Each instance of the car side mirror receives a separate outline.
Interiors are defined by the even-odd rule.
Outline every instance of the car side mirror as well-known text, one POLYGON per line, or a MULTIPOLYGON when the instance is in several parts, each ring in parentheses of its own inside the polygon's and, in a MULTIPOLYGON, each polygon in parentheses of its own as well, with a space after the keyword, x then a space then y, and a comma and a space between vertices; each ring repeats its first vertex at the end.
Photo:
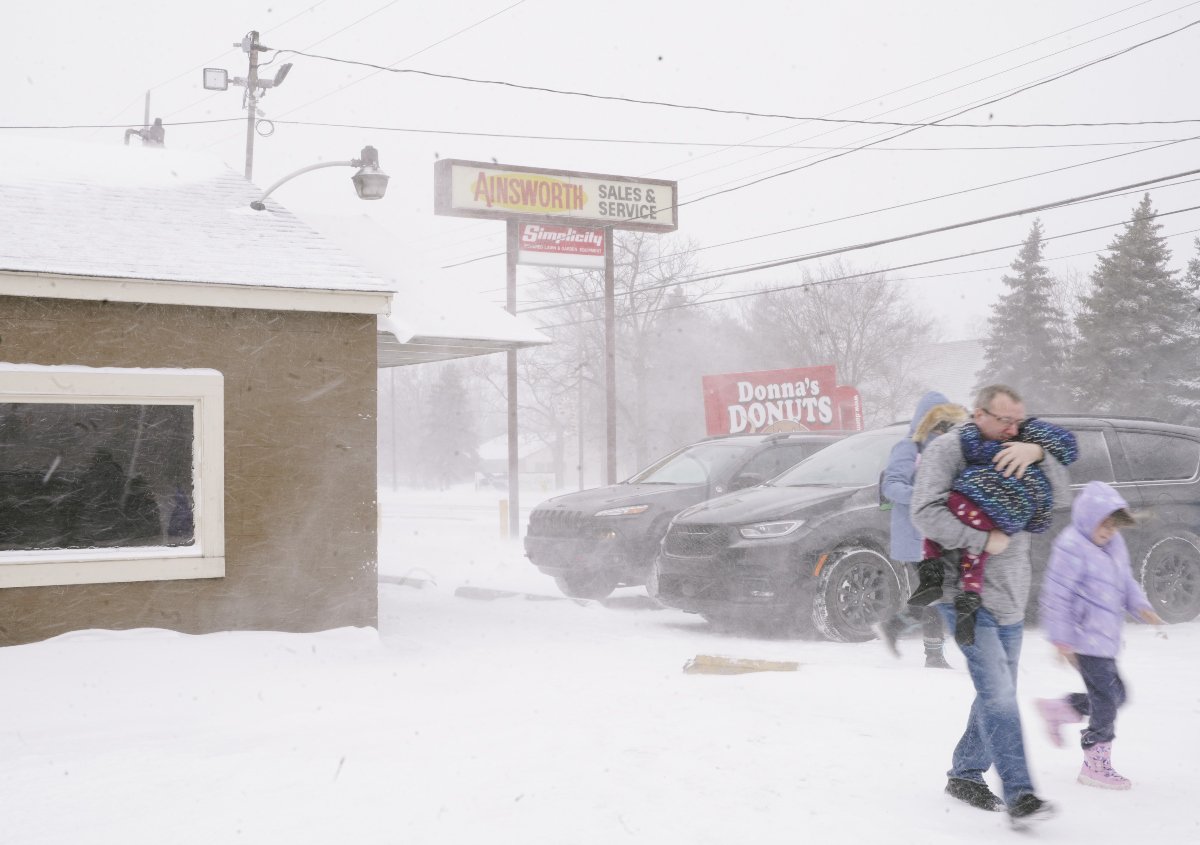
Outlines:
POLYGON ((739 490, 763 484, 767 480, 764 476, 757 473, 742 473, 733 480, 730 486, 731 491, 739 490))

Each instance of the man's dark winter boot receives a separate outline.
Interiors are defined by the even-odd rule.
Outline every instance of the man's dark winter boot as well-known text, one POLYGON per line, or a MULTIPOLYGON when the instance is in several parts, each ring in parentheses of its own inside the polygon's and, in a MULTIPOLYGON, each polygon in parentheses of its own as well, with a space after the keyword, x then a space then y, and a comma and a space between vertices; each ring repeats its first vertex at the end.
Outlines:
POLYGON ((955 640, 961 646, 969 646, 974 644, 977 612, 982 602, 980 593, 964 592, 954 598, 955 618, 955 640))
POLYGON ((945 790, 947 794, 972 806, 987 811, 999 811, 1005 808, 1004 802, 988 788, 987 784, 967 779, 950 777, 945 790))
POLYGON ((909 606, 926 606, 941 598, 943 589, 944 577, 944 558, 940 556, 923 560, 918 565, 918 585, 908 600, 909 606))
POLYGON ((952 667, 947 661, 942 651, 940 649, 936 651, 926 651, 925 660, 925 668, 951 669, 952 667))
POLYGON ((1013 828, 1020 830, 1027 829, 1031 822, 1043 820, 1054 815, 1055 809, 1054 805, 1037 797, 1032 793, 1025 793, 1018 798, 1008 810, 1010 822, 1013 828))

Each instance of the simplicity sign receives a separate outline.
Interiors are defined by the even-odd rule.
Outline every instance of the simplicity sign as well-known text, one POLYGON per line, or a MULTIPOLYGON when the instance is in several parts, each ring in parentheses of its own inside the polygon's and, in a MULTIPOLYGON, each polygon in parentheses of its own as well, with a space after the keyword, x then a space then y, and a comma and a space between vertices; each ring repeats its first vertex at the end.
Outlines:
POLYGON ((677 230, 676 203, 676 185, 674 181, 643 179, 446 159, 435 164, 435 214, 442 215, 609 227, 645 231, 664 232, 677 230))

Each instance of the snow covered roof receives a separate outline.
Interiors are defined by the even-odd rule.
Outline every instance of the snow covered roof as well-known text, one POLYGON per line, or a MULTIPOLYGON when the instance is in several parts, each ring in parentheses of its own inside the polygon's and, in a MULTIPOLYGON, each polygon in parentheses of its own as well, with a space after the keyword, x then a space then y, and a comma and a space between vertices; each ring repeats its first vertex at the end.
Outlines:
POLYGON ((402 254, 395 244, 395 238, 376 221, 365 215, 336 215, 299 212, 305 221, 367 265, 373 271, 394 280, 397 293, 391 314, 380 318, 379 366, 383 367, 442 360, 546 344, 551 340, 522 317, 515 316, 469 292, 449 289, 432 282, 408 280, 402 254))
POLYGON ((160 302, 372 313, 386 313, 395 285, 373 272, 274 202, 260 213, 248 207, 261 191, 210 155, 190 151, 136 146, 98 146, 47 139, 0 139, 0 293, 160 302), (262 305, 246 303, 245 289, 257 290, 262 305), (44 276, 69 277, 49 283, 44 276), (323 297, 305 296, 307 292, 325 293, 323 297))
POLYGON ((389 234, 365 216, 320 216, 318 229, 271 200, 263 212, 249 208, 262 191, 209 154, 164 148, 89 145, 50 139, 0 139, 0 295, 31 296, 191 305, 379 314, 378 366, 393 366, 497 352, 550 342, 526 321, 471 296, 404 281, 403 259, 391 250, 389 234))

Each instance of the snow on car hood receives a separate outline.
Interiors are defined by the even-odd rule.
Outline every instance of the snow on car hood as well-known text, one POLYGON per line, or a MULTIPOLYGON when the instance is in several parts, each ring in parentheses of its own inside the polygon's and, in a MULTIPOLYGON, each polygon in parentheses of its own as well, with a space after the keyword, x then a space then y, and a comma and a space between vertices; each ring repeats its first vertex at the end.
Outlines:
POLYGON ((750 488, 708 500, 684 511, 676 517, 676 522, 742 524, 768 519, 783 518, 806 512, 830 510, 832 506, 852 496, 864 488, 852 488, 814 485, 799 487, 782 487, 762 486, 750 488))
POLYGON ((676 485, 641 483, 624 483, 580 491, 551 498, 538 505, 539 509, 597 510, 649 501, 666 495, 703 488, 705 485, 676 485))

